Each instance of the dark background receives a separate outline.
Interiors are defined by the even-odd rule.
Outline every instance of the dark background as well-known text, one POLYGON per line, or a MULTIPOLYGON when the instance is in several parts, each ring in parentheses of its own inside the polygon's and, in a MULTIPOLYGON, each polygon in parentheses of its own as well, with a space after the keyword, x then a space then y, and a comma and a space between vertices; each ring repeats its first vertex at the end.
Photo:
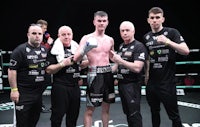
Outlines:
POLYGON ((199 21, 199 16, 198 5, 195 0, 185 1, 169 0, 28 0, 24 1, 20 0, 7 0, 1 2, 1 29, 1 38, 0 49, 7 50, 12 50, 18 45, 26 41, 28 36, 26 36, 28 27, 31 23, 35 23, 39 19, 43 19, 47 20, 49 24, 48 31, 54 39, 57 37, 57 32, 58 28, 62 25, 69 25, 73 29, 74 35, 74 40, 79 42, 82 36, 89 33, 94 31, 94 27, 92 22, 93 18, 93 14, 95 11, 102 10, 106 11, 109 15, 109 25, 106 31, 106 33, 114 38, 115 42, 115 48, 117 49, 119 45, 122 41, 119 34, 119 27, 120 23, 124 20, 129 20, 133 22, 135 26, 136 32, 135 39, 142 41, 142 36, 151 29, 150 28, 147 22, 147 17, 148 11, 151 7, 155 6, 159 6, 164 9, 166 19, 164 25, 172 27, 177 28, 183 36, 189 47, 190 48, 198 48, 199 39, 200 35, 199 28, 200 28, 199 21))
MULTIPOLYGON (((119 45, 122 41, 119 32, 119 26, 122 21, 127 20, 131 21, 134 23, 136 30, 135 38, 141 42, 144 34, 150 30, 149 24, 147 22, 148 11, 151 7, 156 6, 161 7, 164 11, 165 21, 164 26, 172 27, 178 29, 184 38, 190 49, 199 49, 200 28, 199 21, 200 16, 197 1, 193 0, 148 0, 7 0, 0 3, 1 25, 0 49, 7 51, 11 51, 18 45, 27 41, 27 29, 31 23, 35 23, 39 19, 43 19, 48 21, 48 31, 55 40, 57 36, 57 31, 60 26, 64 25, 68 25, 73 29, 74 37, 75 41, 79 42, 82 36, 86 34, 90 33, 94 31, 93 20, 93 15, 95 11, 101 10, 106 11, 109 15, 109 25, 106 31, 106 33, 114 38, 115 42, 115 50, 117 50, 119 45)), ((186 65, 177 65, 177 73, 198 73, 198 75, 193 77, 197 80, 195 84, 199 84, 199 80, 200 64, 190 64, 186 65)), ((191 60, 200 61, 200 52, 196 53, 191 53, 187 57, 179 55, 177 61, 184 61, 191 60)), ((9 60, 10 54, 3 54, 3 62, 8 64, 9 60)), ((7 67, 3 67, 3 73, 6 74, 7 72, 7 67)), ((8 84, 7 79, 5 79, 4 84, 8 84)), ((183 83, 182 79, 179 80, 183 83)))

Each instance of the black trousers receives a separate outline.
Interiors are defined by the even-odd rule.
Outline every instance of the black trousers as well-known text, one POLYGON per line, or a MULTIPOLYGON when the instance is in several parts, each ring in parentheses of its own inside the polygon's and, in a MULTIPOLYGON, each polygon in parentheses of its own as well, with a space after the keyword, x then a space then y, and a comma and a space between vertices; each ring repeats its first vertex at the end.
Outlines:
POLYGON ((40 85, 25 86, 18 85, 19 93, 20 93, 20 97, 19 101, 16 105, 16 113, 17 127, 36 127, 38 121, 40 117, 41 108, 42 102, 42 94, 45 89, 45 85, 41 84, 38 84, 40 85))
POLYGON ((80 89, 78 85, 79 84, 75 84, 75 86, 67 86, 59 84, 52 84, 51 97, 52 107, 51 122, 51 127, 61 127, 63 117, 66 115, 66 127, 76 127, 77 122, 79 114, 80 106, 80 89))
POLYGON ((127 117, 128 126, 131 127, 142 127, 142 118, 140 110, 141 93, 141 87, 139 83, 131 83, 123 84, 119 82, 118 87, 119 85, 119 94, 121 99, 123 110, 127 117))
POLYGON ((180 119, 178 107, 177 102, 176 87, 175 85, 173 86, 168 87, 160 85, 147 85, 146 90, 146 95, 147 101, 151 109, 152 121, 152 123, 153 127, 160 127, 160 113, 161 107, 160 109, 160 105, 162 102, 168 115, 170 120, 172 120, 172 127, 182 127, 181 119, 180 119))

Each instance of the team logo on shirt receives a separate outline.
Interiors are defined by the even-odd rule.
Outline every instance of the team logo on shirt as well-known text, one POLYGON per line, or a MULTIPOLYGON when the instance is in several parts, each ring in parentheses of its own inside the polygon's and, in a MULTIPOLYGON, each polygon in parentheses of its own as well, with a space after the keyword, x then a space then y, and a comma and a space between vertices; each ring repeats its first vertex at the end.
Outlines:
POLYGON ((66 69, 66 73, 74 73, 75 71, 76 70, 72 67, 68 67, 70 68, 66 69))
POLYGON ((32 50, 30 48, 26 47, 26 52, 30 52, 32 50))
POLYGON ((134 45, 130 47, 130 49, 134 49, 134 45))
POLYGON ((43 53, 40 55, 44 58, 48 57, 47 56, 47 53, 43 53))
POLYGON ((41 51, 45 51, 45 47, 44 49, 42 46, 41 51))
POLYGON ((154 51, 150 51, 150 55, 153 56, 154 55, 154 51))
POLYGON ((180 35, 180 40, 183 41, 184 41, 183 37, 181 36, 180 35))
POLYGON ((168 31, 166 31, 162 34, 166 36, 168 35, 168 31))
POLYGON ((124 56, 130 57, 132 54, 132 52, 128 51, 124 53, 124 56))
POLYGON ((31 64, 30 63, 29 68, 34 68, 32 69, 37 68, 39 67, 38 64, 31 64))
POLYGON ((157 50, 157 54, 161 54, 161 50, 157 50))
POLYGON ((27 55, 27 59, 38 59, 38 55, 27 55))
POLYGON ((9 66, 16 66, 17 62, 16 60, 11 59, 9 64, 11 65, 9 66))
POLYGON ((142 54, 141 52, 138 58, 144 60, 145 60, 145 53, 143 52, 142 54))
POLYGON ((148 35, 144 38, 147 40, 149 40, 150 36, 151 35, 148 35))
POLYGON ((128 51, 127 50, 127 48, 122 48, 122 52, 128 51))
POLYGON ((153 40, 157 40, 157 36, 153 36, 153 38, 152 36, 153 40))
POLYGON ((35 51, 35 52, 38 56, 41 52, 42 51, 35 51))

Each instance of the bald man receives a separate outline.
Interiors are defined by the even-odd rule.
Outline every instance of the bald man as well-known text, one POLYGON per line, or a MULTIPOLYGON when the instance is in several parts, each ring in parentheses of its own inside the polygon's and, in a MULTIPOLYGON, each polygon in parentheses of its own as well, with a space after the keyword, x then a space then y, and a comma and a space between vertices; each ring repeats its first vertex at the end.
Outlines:
POLYGON ((73 56, 78 46, 78 43, 72 40, 73 38, 73 33, 72 29, 68 26, 61 26, 58 31, 58 37, 55 41, 53 46, 47 57, 47 61, 50 65, 46 68, 46 72, 50 74, 53 74, 53 82, 51 92, 52 113, 51 116, 51 127, 61 127, 62 120, 64 116, 65 114, 66 116, 66 127, 75 127, 76 125, 79 113, 80 105, 80 90, 78 82, 79 82, 80 76, 80 63, 76 62, 78 63, 73 62, 73 56))
POLYGON ((142 76, 142 72, 144 65, 145 60, 147 57, 147 52, 145 46, 134 38, 135 32, 135 28, 132 22, 128 21, 123 21, 120 25, 119 29, 120 31, 121 38, 123 39, 123 43, 121 43, 117 52, 118 53, 112 52, 113 55, 112 59, 115 64, 113 67, 113 71, 117 70, 117 75, 119 94, 121 98, 121 99, 123 110, 127 117, 128 126, 131 127, 142 127, 142 117, 140 111, 141 90, 142 76))
POLYGON ((21 44, 14 49, 10 57, 10 65, 8 71, 8 78, 11 89, 10 97, 12 101, 14 101, 16 105, 15 104, 16 113, 17 127, 34 127, 36 126, 40 116, 42 101, 42 94, 46 88, 45 79, 45 65, 47 54, 47 50, 45 46, 41 45, 43 37, 43 34, 42 29, 39 25, 35 24, 31 24, 28 29, 27 38, 28 36, 28 41, 25 43, 21 44))

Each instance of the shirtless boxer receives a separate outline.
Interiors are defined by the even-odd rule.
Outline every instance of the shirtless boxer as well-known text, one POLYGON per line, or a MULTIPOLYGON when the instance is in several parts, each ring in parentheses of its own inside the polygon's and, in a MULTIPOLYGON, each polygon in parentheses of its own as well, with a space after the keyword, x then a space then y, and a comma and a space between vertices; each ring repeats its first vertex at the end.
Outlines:
POLYGON ((110 52, 112 49, 114 52, 114 39, 111 37, 105 34, 105 31, 109 21, 108 20, 108 15, 106 12, 102 11, 98 11, 94 13, 94 18, 93 23, 95 27, 95 31, 92 33, 83 36, 79 44, 78 52, 74 55, 74 61, 78 61, 81 60, 84 55, 86 55, 88 59, 88 74, 87 76, 88 80, 87 85, 88 83, 87 90, 87 107, 84 116, 84 127, 91 127, 92 125, 92 116, 95 109, 95 107, 101 106, 102 107, 102 111, 101 118, 102 116, 103 127, 108 127, 110 103, 114 103, 115 101, 114 86, 114 82, 113 75, 111 69, 109 57, 111 59, 110 52))

